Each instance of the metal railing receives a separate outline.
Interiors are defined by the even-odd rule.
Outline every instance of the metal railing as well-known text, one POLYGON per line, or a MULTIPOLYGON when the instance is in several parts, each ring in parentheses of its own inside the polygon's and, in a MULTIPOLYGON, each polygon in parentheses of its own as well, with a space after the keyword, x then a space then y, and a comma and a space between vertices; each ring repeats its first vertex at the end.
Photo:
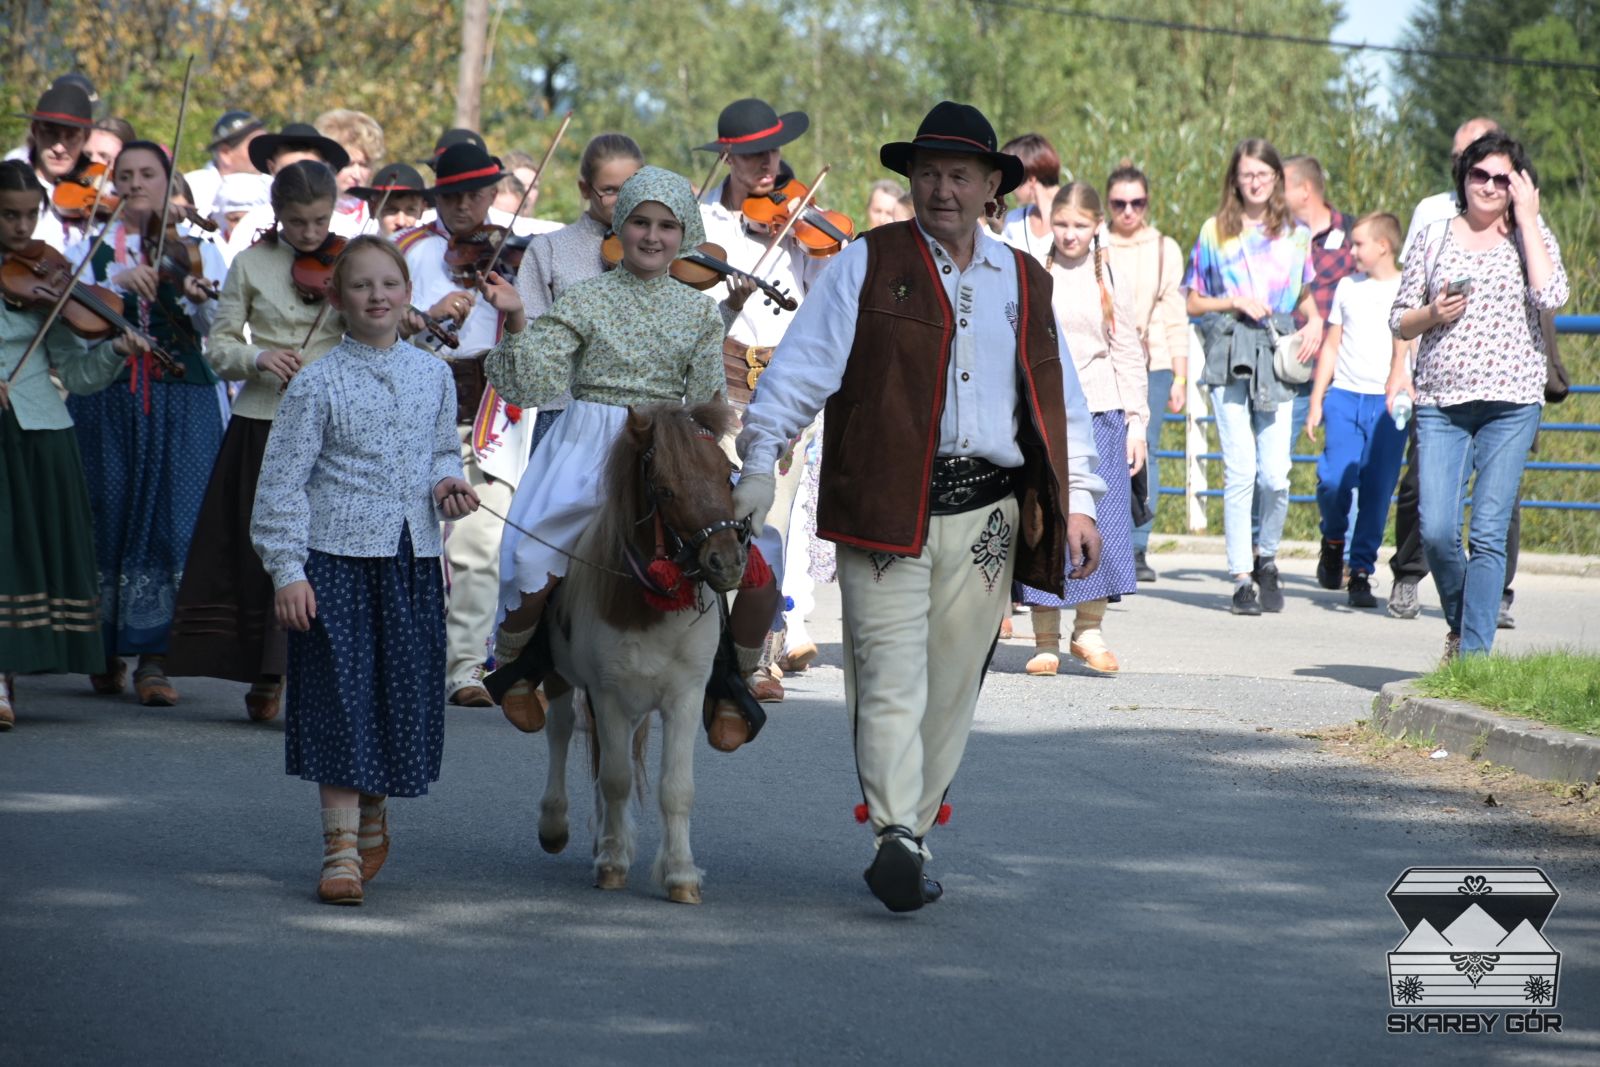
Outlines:
MULTIPOLYGON (((1202 532, 1208 525, 1203 499, 1222 497, 1224 490, 1209 488, 1205 463, 1222 461, 1222 453, 1211 450, 1205 426, 1215 424, 1215 416, 1193 414, 1206 402, 1198 382, 1199 375, 1192 373, 1188 401, 1184 414, 1163 413, 1163 423, 1180 423, 1186 426, 1185 451, 1156 450, 1155 459, 1185 460, 1185 485, 1162 484, 1160 492, 1163 496, 1183 496, 1187 501, 1188 525, 1191 532, 1202 532)), ((1557 334, 1600 335, 1600 315, 1566 315, 1554 317, 1557 334)), ((1525 464, 1525 470, 1583 473, 1600 473, 1600 463, 1564 462, 1531 460, 1525 464)), ((1520 502, 1523 508, 1575 511, 1600 511, 1600 501, 1525 500, 1520 502)), ((1600 433, 1600 423, 1570 422, 1541 422, 1540 433, 1600 433)), ((1600 395, 1600 384, 1574 384, 1569 391, 1575 395, 1600 395)), ((1197 338, 1191 344, 1190 367, 1203 366, 1204 356, 1197 338)), ((1297 453, 1290 457, 1297 464, 1316 464, 1318 455, 1297 453)), ((1290 503, 1316 503, 1316 496, 1308 494, 1291 494, 1290 503)))

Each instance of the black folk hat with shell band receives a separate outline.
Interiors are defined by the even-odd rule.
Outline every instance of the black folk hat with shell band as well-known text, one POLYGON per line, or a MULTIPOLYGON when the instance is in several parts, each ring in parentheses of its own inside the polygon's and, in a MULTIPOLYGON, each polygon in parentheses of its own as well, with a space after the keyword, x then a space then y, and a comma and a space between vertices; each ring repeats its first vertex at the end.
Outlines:
POLYGON ((912 159, 917 151, 926 151, 977 156, 1001 171, 1002 178, 997 195, 1002 196, 1017 188, 1024 180, 1025 168, 1020 157, 997 151, 997 139, 991 124, 976 107, 944 100, 935 106, 923 120, 914 139, 908 142, 893 142, 880 147, 880 162, 887 168, 908 178, 912 159))

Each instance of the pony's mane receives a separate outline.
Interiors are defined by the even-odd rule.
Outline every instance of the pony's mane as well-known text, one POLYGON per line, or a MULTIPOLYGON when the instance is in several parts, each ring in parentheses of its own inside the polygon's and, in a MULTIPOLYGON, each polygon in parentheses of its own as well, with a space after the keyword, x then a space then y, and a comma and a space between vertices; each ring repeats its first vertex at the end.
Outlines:
MULTIPOLYGON (((640 538, 641 521, 645 516, 642 453, 653 447, 652 465, 660 482, 680 483, 695 474, 706 455, 701 442, 707 434, 719 440, 735 427, 735 411, 719 398, 693 406, 667 402, 636 407, 631 412, 650 418, 650 440, 640 442, 627 424, 612 447, 603 471, 603 507, 581 541, 585 551, 595 553, 596 561, 622 570, 622 545, 631 541, 647 548, 640 538)), ((640 626, 653 619, 637 588, 630 580, 595 572, 603 614, 615 624, 640 626)))

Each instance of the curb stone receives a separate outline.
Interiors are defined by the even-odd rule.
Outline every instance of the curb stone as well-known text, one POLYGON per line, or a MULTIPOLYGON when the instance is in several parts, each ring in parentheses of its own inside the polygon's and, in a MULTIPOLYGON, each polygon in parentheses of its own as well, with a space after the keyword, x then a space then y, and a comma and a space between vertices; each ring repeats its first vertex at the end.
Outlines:
MULTIPOLYGON (((1523 573, 1600 579, 1600 557, 1593 556, 1524 552, 1518 558, 1518 571, 1523 573)), ((1225 555, 1225 542, 1221 536, 1201 534, 1152 534, 1150 554, 1170 552, 1210 555, 1225 555)), ((1285 541, 1280 544, 1278 555, 1284 558, 1317 558, 1320 551, 1319 543, 1307 541, 1285 541)))
POLYGON ((1593 783, 1600 781, 1600 739, 1534 721, 1503 715, 1472 704, 1418 695, 1410 682, 1393 682, 1383 685, 1373 704, 1373 725, 1391 737, 1416 736, 1433 739, 1452 752, 1466 753, 1541 780, 1593 783))

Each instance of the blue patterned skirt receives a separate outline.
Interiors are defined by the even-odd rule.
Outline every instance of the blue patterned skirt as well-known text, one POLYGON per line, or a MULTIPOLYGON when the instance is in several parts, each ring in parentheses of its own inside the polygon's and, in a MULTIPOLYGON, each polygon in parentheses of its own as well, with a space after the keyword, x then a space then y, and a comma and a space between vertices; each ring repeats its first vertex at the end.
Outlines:
POLYGON ((317 614, 309 631, 288 633, 285 749, 287 773, 326 785, 346 787, 379 796, 421 796, 440 775, 444 732, 445 612, 440 561, 437 557, 415 557, 408 528, 394 557, 354 558, 311 551, 305 569, 315 595, 317 614))
POLYGON ((144 395, 131 393, 126 382, 120 380, 95 395, 69 397, 92 508, 104 644, 107 655, 159 654, 166 650, 178 589, 196 520, 224 431, 215 388, 162 381, 150 383, 150 411, 143 411, 144 395))
POLYGON ((1036 589, 1021 583, 1014 583, 1013 596, 1019 603, 1050 608, 1062 608, 1097 599, 1113 599, 1136 591, 1137 581, 1133 561, 1131 504, 1131 484, 1126 455, 1126 422, 1123 410, 1113 410, 1093 414, 1093 431, 1098 457, 1097 472, 1107 485, 1107 492, 1097 506, 1097 521, 1102 540, 1102 556, 1098 569, 1086 579, 1067 579, 1064 595, 1036 589))

